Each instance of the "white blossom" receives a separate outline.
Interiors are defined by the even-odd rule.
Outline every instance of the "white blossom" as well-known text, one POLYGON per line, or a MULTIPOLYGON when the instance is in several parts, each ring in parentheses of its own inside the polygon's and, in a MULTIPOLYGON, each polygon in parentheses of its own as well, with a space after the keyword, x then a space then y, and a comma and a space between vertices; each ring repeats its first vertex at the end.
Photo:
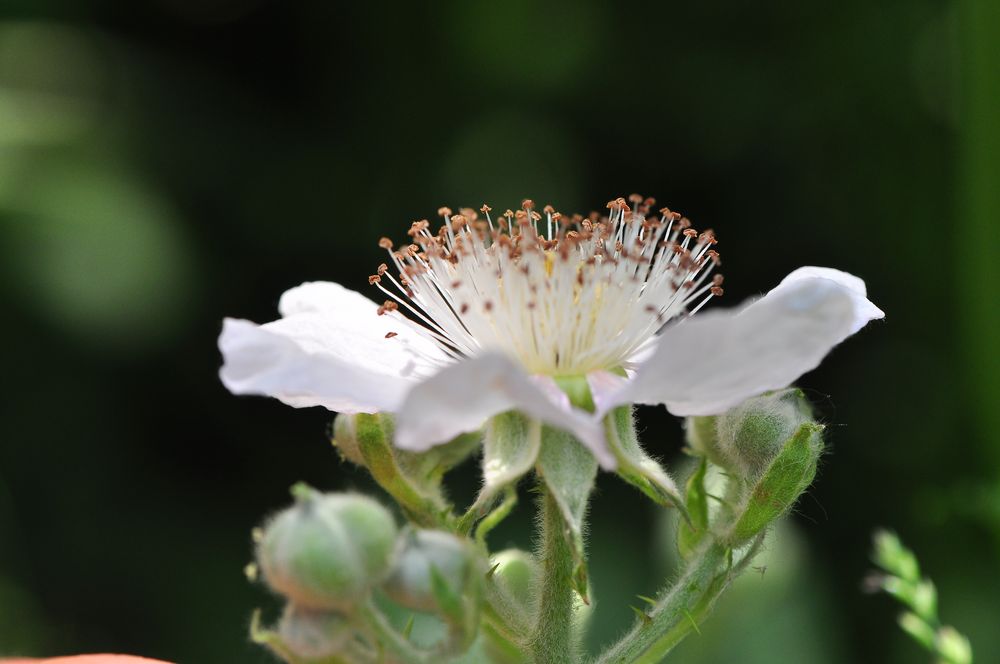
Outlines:
POLYGON ((565 217, 548 207, 538 214, 531 201, 494 219, 485 205, 480 212, 440 210, 445 222, 435 235, 427 221, 414 222, 409 232, 413 243, 395 250, 390 239, 380 241, 391 257, 368 281, 388 298, 381 305, 334 282, 309 282, 285 292, 279 304, 280 319, 263 325, 227 318, 218 344, 225 359, 220 378, 233 393, 269 395, 295 407, 320 406, 339 412, 395 412, 397 446, 422 451, 478 427, 491 416, 512 409, 575 434, 607 469, 616 463, 605 442, 601 420, 612 408, 630 403, 663 404, 677 416, 717 414, 756 394, 784 387, 812 368, 838 343, 884 313, 868 300, 863 280, 832 268, 802 267, 764 296, 741 307, 692 315, 722 292, 714 233, 694 231, 686 218, 664 207, 659 217, 648 214, 653 200, 632 197, 634 209, 622 198, 609 203, 609 216, 565 217), (555 382, 564 377, 587 377, 597 412, 575 408, 555 382))

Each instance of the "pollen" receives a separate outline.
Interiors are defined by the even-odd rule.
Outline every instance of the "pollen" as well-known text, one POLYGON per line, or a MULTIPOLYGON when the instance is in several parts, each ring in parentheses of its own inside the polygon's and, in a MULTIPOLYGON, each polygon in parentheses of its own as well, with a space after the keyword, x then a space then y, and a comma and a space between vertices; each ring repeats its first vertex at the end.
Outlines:
POLYGON ((435 233, 425 219, 410 225, 410 243, 397 252, 387 237, 378 242, 390 257, 368 281, 388 297, 378 314, 392 316, 438 344, 445 353, 457 359, 490 350, 502 352, 521 362, 529 372, 556 375, 579 374, 598 369, 629 368, 631 358, 650 344, 661 329, 675 319, 692 314, 723 293, 721 275, 711 273, 720 263, 714 231, 698 232, 688 218, 664 206, 659 217, 649 215, 656 199, 635 194, 607 202, 607 214, 564 215, 548 204, 539 209, 531 199, 524 199, 516 211, 508 209, 498 218, 491 217, 492 208, 485 204, 477 210, 464 207, 456 215, 446 206, 437 211, 443 222, 435 233))

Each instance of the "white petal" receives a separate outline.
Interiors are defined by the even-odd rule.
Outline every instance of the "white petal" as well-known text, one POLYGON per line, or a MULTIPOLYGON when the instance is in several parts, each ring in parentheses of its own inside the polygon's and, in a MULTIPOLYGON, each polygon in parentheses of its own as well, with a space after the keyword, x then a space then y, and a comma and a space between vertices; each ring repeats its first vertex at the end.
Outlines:
POLYGON ((709 312, 681 322, 667 329, 661 336, 657 350, 637 371, 635 377, 613 394, 604 398, 606 404, 639 403, 662 403, 674 414, 683 416, 718 414, 752 396, 788 385, 804 373, 816 367, 830 350, 871 318, 882 312, 869 303, 870 309, 859 303, 858 296, 865 302, 863 282, 841 272, 820 270, 819 274, 796 273, 764 297, 741 309, 709 312))
POLYGON ((573 408, 565 394, 547 377, 529 376, 516 364, 504 355, 490 353, 467 359, 447 367, 411 390, 397 414, 395 444, 404 449, 421 451, 450 440, 459 434, 479 428, 489 417, 508 410, 517 410, 551 426, 569 431, 591 450, 603 467, 613 469, 616 462, 607 447, 600 422, 587 413, 573 408))
POLYGON ((219 375, 226 387, 235 393, 273 396, 294 407, 321 406, 340 412, 364 412, 391 411, 398 407, 407 390, 421 377, 433 373, 444 356, 434 343, 419 335, 408 323, 393 316, 377 316, 378 305, 359 294, 337 284, 317 282, 303 285, 284 293, 279 307, 285 318, 260 326, 245 320, 226 319, 218 341, 225 361, 219 375), (389 332, 397 335, 386 339, 389 332))
POLYGON ((822 278, 831 280, 844 287, 851 294, 854 305, 854 321, 849 334, 855 333, 865 326, 871 320, 884 318, 884 312, 867 299, 867 289, 864 281, 855 275, 832 268, 805 266, 795 270, 785 277, 776 288, 771 291, 772 293, 791 286, 801 280, 815 278, 822 278))

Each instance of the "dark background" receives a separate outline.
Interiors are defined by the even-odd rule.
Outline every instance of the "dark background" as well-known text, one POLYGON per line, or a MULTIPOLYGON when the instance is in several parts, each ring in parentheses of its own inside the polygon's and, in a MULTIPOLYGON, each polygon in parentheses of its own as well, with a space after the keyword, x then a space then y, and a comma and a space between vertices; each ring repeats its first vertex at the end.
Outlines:
MULTIPOLYGON (((830 449, 815 485, 769 548, 766 573, 746 576, 685 650, 687 662, 918 662, 927 659, 894 625, 895 605, 860 592, 873 527, 892 526, 915 548, 942 593, 942 617, 970 635, 981 663, 1000 653, 1000 408, 997 285, 1000 154, 1000 4, 987 0, 796 2, 497 2, 373 3, 163 0, 6 1, 0 7, 0 295, 3 392, 0 401, 0 654, 129 651, 181 662, 269 662, 246 638, 251 609, 275 603, 241 574, 251 555, 249 530, 288 500, 287 487, 301 478, 323 488, 370 488, 362 473, 341 464, 325 438, 331 414, 227 394, 218 381, 216 339, 223 315, 270 321, 282 290, 308 279, 335 280, 368 293, 366 277, 381 260, 378 236, 402 238, 411 220, 431 216, 439 205, 513 207, 524 197, 581 213, 634 190, 652 196, 718 232, 727 282, 726 307, 767 289, 799 264, 831 265, 859 274, 888 316, 836 350, 821 368, 800 380, 830 426, 830 449)), ((591 545, 597 603, 593 647, 629 625, 634 593, 652 594, 669 570, 669 534, 656 510, 614 478, 603 476, 592 514, 591 545)), ((674 417, 644 411, 646 445, 678 470, 683 435, 674 417)), ((528 545, 529 501, 492 542, 528 545)), ((472 463, 458 471, 457 496, 472 492, 478 471, 472 463)))

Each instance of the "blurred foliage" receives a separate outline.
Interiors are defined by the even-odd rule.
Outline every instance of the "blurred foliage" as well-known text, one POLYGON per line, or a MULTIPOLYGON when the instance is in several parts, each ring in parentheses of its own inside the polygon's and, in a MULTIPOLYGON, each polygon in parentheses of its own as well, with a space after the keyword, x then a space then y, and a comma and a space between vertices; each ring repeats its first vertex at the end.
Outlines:
MULTIPOLYGON (((224 314, 268 321, 283 289, 307 279, 331 279, 365 290, 365 278, 382 257, 374 242, 445 204, 511 206, 525 196, 575 212, 637 189, 717 230, 727 278, 727 307, 767 288, 800 264, 832 265, 860 274, 887 315, 801 381, 830 426, 832 450, 800 512, 795 539, 778 535, 766 575, 747 577, 685 653, 691 662, 765 661, 777 647, 802 661, 909 662, 914 651, 892 625, 894 608, 859 594, 872 526, 889 523, 920 552, 952 621, 963 626, 978 652, 999 652, 993 580, 1000 543, 1000 461, 996 273, 1000 21, 993 0, 893 0, 878 3, 598 2, 281 3, 267 0, 11 0, 0 6, 0 298, 3 309, 4 387, 0 413, 0 652, 40 654, 122 649, 179 661, 268 661, 246 637, 252 607, 276 605, 241 575, 250 554, 249 532, 300 478, 324 489, 370 488, 360 474, 339 463, 325 436, 330 414, 228 396, 216 379, 215 337, 224 314), (779 624, 764 624, 769 607, 780 613, 779 624)), ((669 572, 650 537, 655 512, 628 488, 601 476, 591 532, 597 637, 605 642, 632 620, 627 606, 669 572)), ((643 440, 672 460, 682 444, 677 422, 661 411, 649 410, 643 440)), ((493 539, 526 546, 527 502, 493 539)), ((456 494, 472 496, 476 480, 472 468, 456 494)))

